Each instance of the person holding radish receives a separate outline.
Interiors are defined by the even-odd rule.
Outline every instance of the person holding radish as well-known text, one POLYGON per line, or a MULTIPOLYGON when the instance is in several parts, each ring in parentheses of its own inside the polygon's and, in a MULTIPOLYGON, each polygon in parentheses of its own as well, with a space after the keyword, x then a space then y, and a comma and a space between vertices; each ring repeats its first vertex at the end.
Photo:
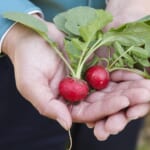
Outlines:
MULTIPOLYGON (((134 150, 136 147, 138 135, 143 123, 143 119, 138 119, 148 114, 150 105, 150 80, 144 78, 138 74, 129 71, 119 70, 112 72, 109 77, 109 84, 104 89, 95 91, 91 93, 82 101, 76 105, 68 105, 59 94, 58 88, 59 84, 66 75, 65 64, 55 52, 37 33, 23 25, 9 20, 3 17, 3 13, 10 11, 24 12, 31 15, 42 22, 47 26, 49 36, 57 43, 59 48, 64 52, 64 34, 52 23, 52 19, 55 15, 68 9, 78 6, 90 6, 96 8, 105 8, 105 1, 84 1, 86 0, 72 1, 67 0, 61 1, 57 0, 53 1, 32 0, 32 2, 27 0, 14 0, 13 3, 9 0, 0 2, 0 38, 1 52, 5 55, 0 58, 0 70, 1 74, 0 81, 0 96, 1 102, 0 117, 1 121, 0 130, 0 148, 4 150, 12 149, 13 150, 28 149, 35 150, 46 150, 51 149, 60 150, 65 149, 66 142, 68 141, 68 136, 65 130, 69 130, 72 126, 73 150, 91 149, 98 150, 100 149, 105 150, 115 149, 116 150, 134 150), (62 128, 55 122, 57 121, 63 128, 62 128), (94 129, 88 129, 85 125, 89 127, 94 129)), ((105 9, 113 15, 113 21, 104 28, 105 32, 112 27, 116 27, 124 23, 134 21, 150 14, 149 4, 149 0, 132 0, 128 1, 114 0, 109 0, 105 9)), ((98 49, 96 52, 100 58, 109 54, 98 49)))

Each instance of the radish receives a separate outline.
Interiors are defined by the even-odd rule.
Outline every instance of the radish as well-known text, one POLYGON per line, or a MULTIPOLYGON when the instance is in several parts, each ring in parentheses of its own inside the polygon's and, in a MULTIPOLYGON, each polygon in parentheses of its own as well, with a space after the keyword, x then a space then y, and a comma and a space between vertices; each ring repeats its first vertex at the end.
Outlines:
POLYGON ((81 101, 82 100, 88 95, 89 91, 89 89, 88 85, 86 81, 80 79, 76 79, 71 77, 67 77, 65 78, 60 82, 59 87, 59 92, 62 97, 66 100, 72 103, 81 101))
POLYGON ((104 67, 97 65, 90 67, 86 72, 85 78, 87 82, 88 82, 91 87, 97 90, 100 90, 106 88, 109 82, 109 73, 104 67))

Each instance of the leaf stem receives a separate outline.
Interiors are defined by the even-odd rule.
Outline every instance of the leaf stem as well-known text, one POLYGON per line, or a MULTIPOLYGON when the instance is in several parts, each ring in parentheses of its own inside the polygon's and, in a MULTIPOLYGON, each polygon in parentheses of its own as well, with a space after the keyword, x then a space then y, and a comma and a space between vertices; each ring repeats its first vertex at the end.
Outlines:
POLYGON ((81 78, 81 74, 82 66, 81 67, 82 61, 83 59, 85 54, 86 54, 88 48, 89 42, 85 45, 85 48, 83 49, 83 53, 82 53, 80 58, 79 61, 78 65, 77 66, 76 74, 76 78, 79 79, 81 78))
POLYGON ((47 41, 49 45, 54 49, 52 50, 56 50, 55 51, 63 61, 70 71, 72 76, 75 77, 75 73, 73 69, 67 60, 60 51, 57 47, 55 43, 53 42, 52 41, 48 36, 49 35, 41 35, 45 40, 46 41, 47 41))
POLYGON ((93 37, 96 33, 97 32, 93 32, 93 34, 92 34, 90 39, 87 41, 82 54, 79 61, 76 74, 77 78, 81 78, 81 74, 83 67, 83 66, 86 61, 95 50, 96 50, 95 47, 102 39, 102 37, 98 37, 100 38, 93 44, 91 48, 88 48, 88 47, 91 42, 93 37), (89 53, 90 51, 90 55, 89 53))
POLYGON ((150 76, 147 72, 136 69, 126 68, 121 67, 118 67, 114 68, 107 68, 108 71, 111 72, 118 70, 123 70, 133 72, 147 79, 150 79, 150 76))
POLYGON ((92 53, 100 47, 101 46, 100 42, 101 43, 102 38, 99 38, 95 44, 93 44, 93 45, 88 51, 82 61, 78 69, 78 74, 76 75, 81 76, 81 74, 83 66, 92 53))
POLYGON ((113 68, 113 67, 115 64, 116 63, 127 53, 135 46, 132 46, 130 47, 123 53, 118 57, 116 57, 118 58, 114 60, 112 64, 109 64, 111 65, 107 67, 110 69, 113 68))

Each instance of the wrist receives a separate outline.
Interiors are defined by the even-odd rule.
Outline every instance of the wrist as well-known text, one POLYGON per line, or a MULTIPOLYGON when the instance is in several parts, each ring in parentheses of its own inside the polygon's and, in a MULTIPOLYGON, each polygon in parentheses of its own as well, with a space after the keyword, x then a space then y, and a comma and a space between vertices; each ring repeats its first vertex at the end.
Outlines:
MULTIPOLYGON (((15 23, 7 33, 3 40, 2 47, 2 52, 7 55, 8 55, 8 56, 11 60, 15 60, 14 59, 15 52, 17 48, 20 44, 22 42, 27 38, 34 35, 35 34, 37 34, 34 31, 27 27, 26 27, 23 25, 19 23, 15 23)), ((42 18, 37 14, 31 14, 35 17, 42 20, 42 18)))

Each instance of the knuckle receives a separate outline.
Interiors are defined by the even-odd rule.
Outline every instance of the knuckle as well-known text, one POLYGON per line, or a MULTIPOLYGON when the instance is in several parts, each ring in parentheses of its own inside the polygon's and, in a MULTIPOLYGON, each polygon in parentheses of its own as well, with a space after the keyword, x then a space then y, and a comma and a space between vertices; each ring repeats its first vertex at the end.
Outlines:
POLYGON ((18 90, 21 91, 25 91, 26 90, 30 87, 31 81, 30 81, 26 79, 22 78, 23 79, 16 80, 16 85, 18 90))
POLYGON ((41 105, 38 107, 38 111, 40 115, 45 116, 47 117, 49 114, 49 110, 48 112, 47 106, 43 105, 41 105))

